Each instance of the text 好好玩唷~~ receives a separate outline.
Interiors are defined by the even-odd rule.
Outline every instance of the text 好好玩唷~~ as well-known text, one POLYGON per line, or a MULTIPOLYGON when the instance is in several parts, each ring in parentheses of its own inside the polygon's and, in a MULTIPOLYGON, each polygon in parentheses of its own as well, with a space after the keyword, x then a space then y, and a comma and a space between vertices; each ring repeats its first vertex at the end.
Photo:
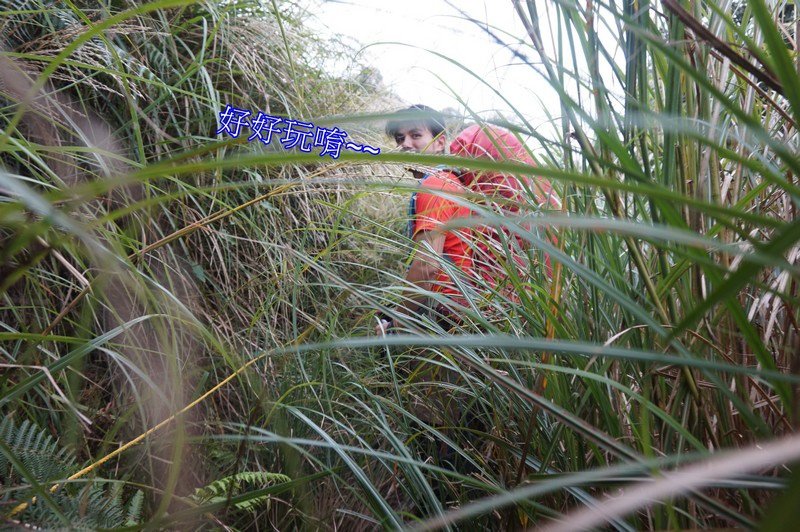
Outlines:
POLYGON ((249 142, 257 140, 266 145, 271 143, 273 136, 283 135, 278 139, 285 149, 298 148, 301 152, 310 153, 314 147, 321 147, 320 158, 327 155, 334 159, 338 159, 343 149, 376 155, 380 154, 380 149, 367 145, 360 145, 347 140, 348 134, 337 127, 329 128, 317 127, 312 123, 270 115, 261 111, 253 118, 248 118, 253 114, 250 110, 240 109, 228 104, 219 114, 219 127, 215 134, 225 133, 234 138, 239 138, 243 128, 250 128, 251 134, 248 138, 249 142))

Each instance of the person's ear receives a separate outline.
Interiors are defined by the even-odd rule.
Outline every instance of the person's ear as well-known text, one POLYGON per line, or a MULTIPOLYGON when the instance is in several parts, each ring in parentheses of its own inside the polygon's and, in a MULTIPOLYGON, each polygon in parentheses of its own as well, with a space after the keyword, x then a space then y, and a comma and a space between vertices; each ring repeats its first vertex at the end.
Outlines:
POLYGON ((445 147, 446 145, 446 138, 443 132, 434 139, 432 144, 433 150, 430 150, 434 153, 442 153, 442 154, 446 153, 445 147))

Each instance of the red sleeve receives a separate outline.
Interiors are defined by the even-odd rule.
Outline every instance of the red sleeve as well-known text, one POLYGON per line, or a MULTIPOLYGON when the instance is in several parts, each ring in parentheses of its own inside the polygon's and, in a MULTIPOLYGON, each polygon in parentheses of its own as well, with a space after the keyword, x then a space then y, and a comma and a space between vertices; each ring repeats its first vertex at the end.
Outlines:
POLYGON ((442 197, 437 193, 460 193, 460 189, 446 177, 447 174, 440 173, 429 176, 422 181, 420 190, 416 193, 414 228, 412 236, 423 230, 435 230, 458 215, 462 208, 452 200, 442 197))
POLYGON ((416 197, 416 215, 414 223, 414 235, 421 231, 438 229, 443 224, 449 221, 455 216, 458 211, 459 206, 450 200, 428 192, 419 191, 416 197))

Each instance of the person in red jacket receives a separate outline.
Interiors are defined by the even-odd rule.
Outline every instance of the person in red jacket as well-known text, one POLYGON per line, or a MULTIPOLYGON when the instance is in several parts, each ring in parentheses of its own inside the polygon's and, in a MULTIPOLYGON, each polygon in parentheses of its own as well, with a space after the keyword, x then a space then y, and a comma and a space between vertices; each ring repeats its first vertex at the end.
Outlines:
MULTIPOLYGON (((409 236, 415 241, 414 256, 405 277, 409 288, 405 294, 398 313, 409 318, 418 314, 425 305, 425 293, 433 293, 436 303, 432 306, 436 318, 444 319, 457 313, 458 306, 466 306, 466 300, 454 281, 443 266, 444 261, 469 275, 472 269, 471 251, 468 242, 470 229, 443 230, 442 226, 451 221, 471 216, 471 209, 441 194, 464 195, 467 191, 454 173, 444 169, 437 169, 430 172, 411 170, 419 181, 419 189, 412 195, 409 210, 409 236)), ((445 152, 444 120, 441 114, 426 106, 416 105, 397 113, 394 119, 388 122, 386 131, 402 151, 430 154, 441 154, 445 152)), ((375 333, 382 334, 399 325, 392 317, 382 316, 375 333)))
MULTIPOLYGON (((460 324, 467 301, 459 287, 472 283, 471 234, 470 228, 444 229, 444 225, 471 216, 471 208, 455 198, 469 193, 460 182, 456 173, 444 167, 426 168, 416 166, 410 169, 419 182, 419 187, 410 197, 408 235, 414 242, 413 258, 405 277, 406 283, 402 301, 390 316, 383 315, 375 329, 378 335, 411 328, 426 315, 447 331, 460 324), (460 285, 451 276, 449 272, 455 272, 461 279, 460 285)), ((468 398, 453 389, 464 385, 459 372, 447 363, 431 363, 426 360, 437 355, 427 352, 404 367, 409 376, 409 408, 413 416, 427 424, 438 426, 443 431, 452 432, 445 427, 460 424, 468 398)), ((426 106, 416 105, 397 113, 387 124, 386 131, 401 151, 425 154, 445 154, 446 146, 444 119, 441 114, 426 106)), ((455 451, 441 441, 436 455, 443 467, 454 460, 455 451)))
MULTIPOLYGON (((501 216, 527 214, 539 209, 561 209, 561 203, 548 180, 540 177, 535 178, 495 172, 466 170, 459 174, 461 183, 477 196, 476 202, 501 216)), ((527 251, 530 247, 528 241, 513 233, 507 227, 488 224, 473 229, 474 246, 472 251, 474 270, 492 290, 497 291, 510 301, 519 302, 515 287, 509 282, 508 267, 514 267, 523 280, 528 277, 530 266, 527 251)), ((450 145, 450 154, 463 157, 484 158, 496 161, 521 163, 534 166, 534 162, 526 148, 512 132, 495 126, 483 125, 472 125, 463 130, 450 145)), ((550 277, 550 261, 546 255, 545 260, 546 275, 550 277)), ((554 241, 553 234, 548 236, 554 241)))

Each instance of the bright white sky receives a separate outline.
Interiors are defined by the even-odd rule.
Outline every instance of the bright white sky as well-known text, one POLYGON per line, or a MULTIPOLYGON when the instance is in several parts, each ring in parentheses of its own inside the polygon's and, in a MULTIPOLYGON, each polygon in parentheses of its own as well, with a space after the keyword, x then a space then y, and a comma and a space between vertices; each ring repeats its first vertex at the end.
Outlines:
POLYGON ((458 12, 458 8, 481 23, 490 25, 501 38, 526 54, 533 61, 538 60, 530 47, 521 45, 525 32, 509 0, 456 0, 451 6, 444 0, 315 0, 319 6, 310 11, 316 15, 315 30, 345 36, 361 50, 360 62, 379 68, 386 84, 408 104, 421 103, 440 109, 451 107, 461 111, 465 104, 486 119, 500 112, 510 118, 509 105, 471 74, 426 50, 434 50, 467 67, 500 92, 536 126, 547 120, 547 111, 557 116, 559 109, 558 99, 542 77, 514 56, 508 47, 498 43, 477 25, 458 12), (393 44, 378 43, 397 42, 413 45, 419 48, 393 44), (455 95, 464 99, 461 104, 455 95))

